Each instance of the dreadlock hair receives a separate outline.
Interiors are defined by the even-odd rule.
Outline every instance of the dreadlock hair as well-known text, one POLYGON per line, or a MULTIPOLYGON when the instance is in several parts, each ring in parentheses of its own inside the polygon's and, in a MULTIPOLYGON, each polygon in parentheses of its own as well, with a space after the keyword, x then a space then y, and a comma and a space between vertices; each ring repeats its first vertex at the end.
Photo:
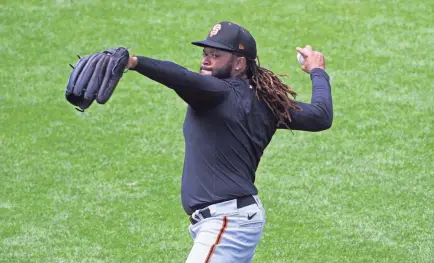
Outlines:
POLYGON ((260 67, 259 57, 258 59, 257 57, 258 63, 254 60, 247 59, 247 76, 253 83, 258 98, 264 100, 269 108, 276 117, 278 121, 278 125, 283 123, 286 127, 286 121, 291 121, 290 110, 300 111, 300 108, 293 99, 288 97, 288 93, 295 99, 297 94, 292 88, 281 81, 278 76, 288 76, 285 74, 278 74, 278 75, 267 69, 260 67))

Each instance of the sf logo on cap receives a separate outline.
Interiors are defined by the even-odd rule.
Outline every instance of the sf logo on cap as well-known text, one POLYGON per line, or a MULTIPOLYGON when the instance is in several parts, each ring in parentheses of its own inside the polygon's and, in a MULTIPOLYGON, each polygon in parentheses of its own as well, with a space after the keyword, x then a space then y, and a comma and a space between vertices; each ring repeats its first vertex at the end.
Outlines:
POLYGON ((220 24, 216 24, 212 29, 210 32, 209 36, 212 37, 218 33, 221 29, 221 25, 220 24))

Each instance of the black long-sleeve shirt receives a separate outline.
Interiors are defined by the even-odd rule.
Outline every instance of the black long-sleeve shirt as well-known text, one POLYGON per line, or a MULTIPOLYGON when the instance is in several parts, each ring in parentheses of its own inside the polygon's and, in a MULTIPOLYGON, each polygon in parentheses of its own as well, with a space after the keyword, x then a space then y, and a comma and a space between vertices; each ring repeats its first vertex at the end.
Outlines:
POLYGON ((192 214, 194 210, 206 204, 214 203, 239 197, 257 194, 257 189, 254 184, 255 180, 255 173, 264 150, 270 142, 277 129, 287 129, 309 131, 322 131, 331 127, 333 116, 331 89, 327 73, 321 69, 313 69, 310 74, 313 89, 311 103, 297 102, 301 109, 300 112, 291 111, 291 122, 277 126, 277 119, 268 108, 264 101, 257 99, 254 89, 247 80, 236 78, 220 79, 210 76, 204 76, 171 62, 152 59, 147 57, 139 56, 137 66, 133 69, 143 75, 172 89, 189 105, 187 111, 183 127, 185 142, 185 154, 181 190, 182 204, 186 214, 192 214))

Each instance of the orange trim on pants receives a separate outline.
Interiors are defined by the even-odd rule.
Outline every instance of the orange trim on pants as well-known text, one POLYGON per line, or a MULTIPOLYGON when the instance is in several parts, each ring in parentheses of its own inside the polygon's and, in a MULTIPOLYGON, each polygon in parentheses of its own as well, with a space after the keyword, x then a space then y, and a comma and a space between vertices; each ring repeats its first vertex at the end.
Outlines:
POLYGON ((223 234, 227 226, 228 222, 228 219, 225 215, 223 218, 223 224, 220 230, 216 240, 214 244, 212 245, 205 261, 205 263, 209 263, 209 261, 212 255, 215 250, 216 244, 217 246, 220 242, 223 234))

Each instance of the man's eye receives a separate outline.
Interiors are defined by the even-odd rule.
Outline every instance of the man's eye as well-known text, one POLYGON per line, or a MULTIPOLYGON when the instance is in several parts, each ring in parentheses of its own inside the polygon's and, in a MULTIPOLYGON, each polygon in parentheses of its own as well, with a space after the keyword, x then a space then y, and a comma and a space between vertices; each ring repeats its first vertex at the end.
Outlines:
POLYGON ((203 57, 209 56, 213 58, 217 58, 220 56, 218 54, 212 53, 203 53, 203 57))

